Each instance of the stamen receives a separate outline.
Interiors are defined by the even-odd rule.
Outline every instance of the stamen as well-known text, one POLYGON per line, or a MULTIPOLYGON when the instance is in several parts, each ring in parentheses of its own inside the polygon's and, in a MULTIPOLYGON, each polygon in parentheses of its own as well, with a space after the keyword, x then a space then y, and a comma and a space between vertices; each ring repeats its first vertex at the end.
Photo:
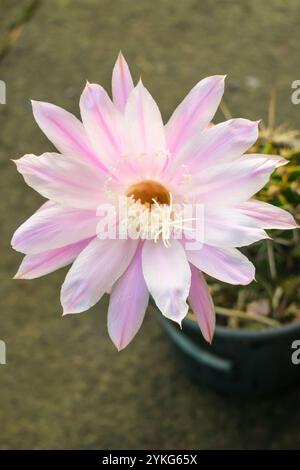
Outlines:
POLYGON ((185 225, 189 222, 198 220, 196 217, 186 218, 183 217, 184 210, 182 206, 174 208, 172 193, 169 193, 169 205, 165 204, 159 204, 155 198, 152 198, 152 204, 144 204, 135 200, 133 195, 124 198, 122 205, 127 205, 124 219, 120 223, 120 227, 123 233, 127 233, 129 237, 133 234, 135 238, 152 239, 156 244, 160 238, 166 247, 170 247, 171 239, 175 234, 176 230, 186 231, 184 230, 195 231, 195 228, 185 225))

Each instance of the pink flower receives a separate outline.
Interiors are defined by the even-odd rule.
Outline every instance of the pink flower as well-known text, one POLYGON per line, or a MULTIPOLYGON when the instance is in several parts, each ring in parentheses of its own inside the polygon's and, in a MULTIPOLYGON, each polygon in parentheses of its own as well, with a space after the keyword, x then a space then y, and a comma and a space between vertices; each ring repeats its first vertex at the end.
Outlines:
POLYGON ((87 83, 80 100, 81 122, 69 112, 49 103, 33 102, 33 112, 37 123, 60 153, 46 153, 40 156, 26 155, 15 162, 26 183, 49 200, 14 233, 12 247, 26 255, 15 277, 26 279, 36 278, 72 263, 61 290, 61 301, 65 314, 82 312, 93 306, 107 292, 111 293, 108 315, 108 331, 118 350, 124 348, 136 334, 142 323, 150 293, 163 315, 181 324, 188 311, 188 301, 193 309, 204 337, 210 342, 213 336, 215 319, 213 303, 201 271, 222 281, 233 284, 249 284, 254 278, 255 267, 237 248, 267 237, 264 228, 295 228, 295 223, 290 214, 276 207, 251 199, 266 183, 274 169, 285 162, 281 157, 253 154, 243 155, 258 137, 258 123, 243 119, 234 119, 209 127, 224 92, 224 76, 212 76, 200 81, 176 109, 165 126, 156 103, 141 81, 134 87, 127 63, 120 53, 114 68, 112 79, 113 102, 101 86, 87 83), (100 239, 98 227, 104 216, 98 207, 117 206, 121 198, 129 202, 130 228, 140 227, 145 236, 100 239), (195 206, 199 203, 204 210, 204 223, 201 243, 192 230, 190 237, 175 238, 174 229, 186 227, 188 220, 176 216, 174 206, 187 204, 195 206), (155 226, 149 233, 149 216, 155 226), (143 223, 136 218, 143 214, 143 223), (194 238, 195 245, 188 249, 194 238))

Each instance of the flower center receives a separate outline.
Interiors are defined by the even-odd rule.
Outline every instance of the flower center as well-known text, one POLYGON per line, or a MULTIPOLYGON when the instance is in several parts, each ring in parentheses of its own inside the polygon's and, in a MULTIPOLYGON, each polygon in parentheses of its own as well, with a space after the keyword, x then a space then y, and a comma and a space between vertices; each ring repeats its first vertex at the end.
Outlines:
POLYGON ((151 206, 154 200, 159 204, 166 205, 170 205, 170 194, 168 190, 161 184, 153 180, 144 180, 144 181, 131 185, 127 192, 127 197, 133 197, 134 200, 146 205, 151 206))

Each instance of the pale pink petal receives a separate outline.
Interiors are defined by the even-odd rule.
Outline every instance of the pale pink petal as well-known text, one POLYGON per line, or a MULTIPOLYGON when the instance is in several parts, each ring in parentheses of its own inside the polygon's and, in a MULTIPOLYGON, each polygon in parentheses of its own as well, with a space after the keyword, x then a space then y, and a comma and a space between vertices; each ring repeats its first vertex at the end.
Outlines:
POLYGON ((82 240, 73 244, 58 248, 46 251, 42 253, 30 255, 26 255, 23 260, 15 277, 15 279, 32 279, 37 278, 57 270, 68 265, 74 261, 74 260, 89 243, 90 243, 91 239, 82 240))
POLYGON ((260 227, 267 229, 293 229, 299 227, 290 213, 280 208, 270 204, 261 201, 255 200, 249 200, 239 205, 238 208, 241 212, 253 219, 257 224, 260 227))
POLYGON ((219 207, 214 207, 208 206, 206 211, 204 207, 203 220, 203 236, 202 240, 205 244, 223 247, 240 247, 248 245, 263 239, 269 238, 266 232, 255 223, 252 219, 235 208, 223 206, 219 207))
POLYGON ((188 299, 192 310, 196 318, 197 322, 204 337, 206 341, 210 343, 212 342, 215 326, 215 316, 214 305, 206 282, 202 273, 197 270, 192 264, 191 267, 191 286, 189 295, 188 299))
POLYGON ((255 160, 258 158, 267 158, 270 163, 271 161, 275 168, 278 168, 285 165, 289 163, 290 162, 286 159, 285 159, 279 155, 260 154, 258 153, 252 153, 250 154, 245 154, 244 156, 247 160, 251 160, 251 159, 255 160))
POLYGON ((181 325, 181 322, 186 315, 188 310, 188 306, 186 300, 189 293, 191 278, 190 270, 183 247, 177 240, 173 240, 170 247, 166 248, 160 239, 156 244, 151 240, 145 242, 142 253, 142 264, 143 272, 146 284, 158 307, 165 316, 181 325))
POLYGON ((67 206, 85 209, 96 209, 99 205, 107 200, 106 182, 108 181, 108 176, 99 168, 84 164, 73 158, 53 153, 46 153, 40 156, 27 155, 15 161, 18 171, 23 175, 25 182, 43 196, 56 202, 67 206))
POLYGON ((46 102, 32 101, 33 112, 36 122, 47 137, 62 154, 69 155, 85 160, 87 160, 98 166, 102 166, 100 161, 97 157, 90 144, 82 124, 74 115, 55 105, 46 102))
POLYGON ((128 97, 134 86, 130 71, 127 63, 124 57, 121 52, 120 52, 114 67, 112 77, 112 91, 113 101, 117 108, 122 112, 124 112, 128 97))
POLYGON ((123 116, 113 103, 107 93, 100 85, 87 83, 80 99, 80 108, 83 124, 87 134, 97 154, 103 163, 112 171, 123 152, 123 116))
POLYGON ((204 131, 197 133, 189 140, 179 150, 170 161, 170 165, 167 169, 176 170, 179 165, 183 164, 194 172, 211 166, 226 163, 232 161, 241 156, 254 144, 258 136, 258 123, 244 119, 232 119, 225 122, 215 125, 204 131))
POLYGON ((220 103, 224 90, 224 76, 217 75, 205 78, 197 84, 175 110, 166 126, 166 132, 167 146, 173 155, 177 153, 180 149, 195 133, 203 130, 209 123, 213 117, 220 103))
POLYGON ((138 84, 129 95, 125 110, 127 149, 127 153, 126 157, 130 164, 137 169, 140 177, 149 178, 157 176, 164 167, 167 159, 164 128, 161 115, 156 103, 140 80, 138 84))
POLYGON ((200 270, 217 279, 232 284, 239 284, 244 285, 248 284, 254 280, 255 272, 255 268, 251 262, 241 253, 237 249, 231 248, 226 248, 214 247, 207 245, 202 245, 198 250, 186 248, 186 254, 189 261, 200 270))
POLYGON ((100 240, 96 238, 86 247, 76 259, 67 275, 61 290, 61 300, 64 310, 64 314, 71 313, 79 313, 87 310, 98 302, 105 292, 109 290, 110 288, 124 272, 127 268, 133 257, 137 247, 138 242, 130 239, 124 240, 100 240))
POLYGON ((190 187, 186 187, 185 192, 199 202, 223 205, 235 205, 247 200, 260 190, 268 181, 271 174, 277 166, 277 162, 273 159, 266 156, 259 156, 245 155, 231 163, 213 166, 192 175, 192 180, 190 187))
POLYGON ((124 274, 118 280, 113 287, 111 294, 108 313, 108 331, 111 338, 118 350, 121 350, 129 344, 138 331, 143 321, 149 298, 149 293, 144 280, 141 263, 141 249, 138 248, 134 257, 124 274))
POLYGON ((91 211, 69 208, 54 203, 44 205, 18 228, 12 238, 12 247, 16 250, 25 253, 35 254, 74 243, 76 242, 96 235, 96 227, 99 220, 95 211, 91 211))

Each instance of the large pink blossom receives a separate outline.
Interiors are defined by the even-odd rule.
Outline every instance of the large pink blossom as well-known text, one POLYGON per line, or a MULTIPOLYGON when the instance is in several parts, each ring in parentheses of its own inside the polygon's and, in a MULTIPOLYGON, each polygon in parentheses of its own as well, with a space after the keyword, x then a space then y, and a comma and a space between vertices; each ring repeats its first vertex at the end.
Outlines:
POLYGON ((62 286, 61 301, 65 314, 82 312, 93 306, 107 292, 111 293, 108 315, 108 332, 119 351, 129 343, 140 328, 148 302, 150 293, 163 315, 179 323, 187 314, 189 302, 196 316, 203 335, 208 342, 212 340, 215 323, 214 307, 202 272, 231 284, 248 284, 254 279, 255 267, 237 248, 268 237, 264 229, 274 228, 289 229, 296 225, 291 215, 279 208, 251 198, 265 185, 274 169, 287 162, 276 156, 245 153, 258 137, 258 123, 245 119, 232 119, 213 126, 209 126, 219 105, 224 89, 224 76, 211 76, 200 81, 175 110, 168 122, 164 126, 158 106, 140 80, 135 87, 126 61, 120 53, 114 68, 112 79, 112 100, 101 86, 87 83, 80 100, 81 122, 72 114, 52 104, 33 101, 33 112, 37 124, 60 153, 46 153, 40 156, 26 155, 15 162, 26 183, 49 200, 15 232, 12 241, 13 248, 26 254, 15 278, 32 279, 73 263, 62 286), (204 209, 204 224, 201 243, 192 249, 187 248, 193 236, 178 239, 173 236, 172 223, 167 227, 158 225, 151 237, 100 239, 97 228, 102 216, 98 209, 104 204, 116 205, 119 197, 130 199, 132 222, 137 209, 158 215, 168 211, 172 221, 172 204, 201 204, 204 209))

